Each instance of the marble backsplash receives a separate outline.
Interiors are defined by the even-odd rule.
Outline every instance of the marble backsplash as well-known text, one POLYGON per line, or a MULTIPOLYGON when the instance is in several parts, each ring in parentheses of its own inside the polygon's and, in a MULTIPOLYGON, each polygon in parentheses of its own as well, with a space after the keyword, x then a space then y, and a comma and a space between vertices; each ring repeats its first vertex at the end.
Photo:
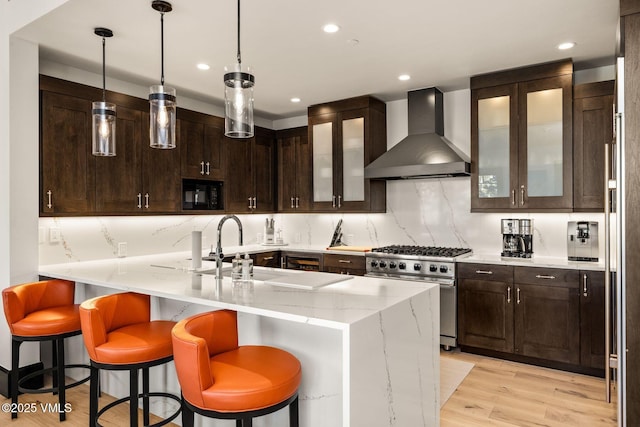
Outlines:
MULTIPOLYGON (((343 239, 348 245, 379 246, 391 244, 404 244, 469 247, 477 254, 499 254, 501 249, 500 219, 505 218, 529 218, 534 220, 534 256, 567 258, 566 239, 567 221, 599 221, 600 259, 604 256, 603 214, 589 213, 470 213, 470 189, 469 178, 450 178, 421 180, 391 181, 387 182, 387 214, 257 214, 239 215, 243 225, 245 244, 256 244, 263 231, 265 218, 274 218, 276 230, 281 229, 284 241, 292 245, 320 247, 328 245, 337 222, 342 219, 343 239)), ((215 244, 217 227, 222 215, 168 215, 154 216, 56 218, 40 218, 39 264, 48 264, 117 257, 119 243, 126 242, 128 256, 191 250, 191 231, 202 230, 203 250, 215 244), (51 228, 59 230, 59 242, 51 242, 51 228)), ((223 246, 236 246, 238 241, 237 227, 233 221, 227 221, 223 228, 223 246)))

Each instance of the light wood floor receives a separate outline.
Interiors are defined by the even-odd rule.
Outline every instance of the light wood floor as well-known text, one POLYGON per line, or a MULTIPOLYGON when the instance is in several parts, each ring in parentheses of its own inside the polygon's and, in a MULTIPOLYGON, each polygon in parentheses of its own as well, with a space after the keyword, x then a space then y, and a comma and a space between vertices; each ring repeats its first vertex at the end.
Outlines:
MULTIPOLYGON (((441 427, 474 427, 478 426, 523 427, 565 427, 574 426, 587 427, 616 426, 616 403, 606 404, 604 400, 604 383, 602 379, 495 359, 455 351, 442 353, 442 357, 449 357, 474 363, 474 367, 441 410, 441 427)), ((56 402, 58 397, 48 394, 30 395, 20 395, 19 403, 36 403, 39 410, 35 413, 24 413, 10 423, 10 413, 0 413, 0 426, 26 427, 59 425, 57 414, 41 412, 40 402, 56 402)), ((88 413, 88 385, 83 385, 67 391, 67 400, 71 405, 73 411, 67 414, 67 421, 62 425, 66 427, 83 427, 87 425, 88 413)), ((103 425, 119 427, 128 423, 128 405, 120 405, 100 418, 103 425)), ((101 407, 112 399, 103 394, 101 407)), ((0 398, 0 404, 8 403, 8 399, 0 398)))

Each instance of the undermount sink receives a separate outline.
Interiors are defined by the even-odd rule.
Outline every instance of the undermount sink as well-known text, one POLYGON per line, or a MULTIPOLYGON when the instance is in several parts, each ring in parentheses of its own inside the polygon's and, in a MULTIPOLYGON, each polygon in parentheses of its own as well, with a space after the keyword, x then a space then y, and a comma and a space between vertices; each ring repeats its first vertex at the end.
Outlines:
MULTIPOLYGON (((253 275, 253 280, 263 281, 267 281, 279 277, 285 276, 296 273, 277 271, 272 271, 254 270, 253 275)), ((232 267, 223 267, 222 270, 222 276, 230 279, 232 267)), ((216 275, 216 269, 214 268, 212 269, 199 271, 199 273, 205 274, 216 275)))
MULTIPOLYGON (((293 270, 258 270, 254 269, 253 280, 262 281, 266 284, 270 285, 288 287, 303 289, 314 289, 331 284, 351 279, 354 276, 341 275, 319 272, 309 272, 293 270)), ((231 267, 226 267, 222 269, 222 277, 231 277, 231 267)), ((200 271, 198 273, 215 275, 217 270, 213 269, 200 271)))

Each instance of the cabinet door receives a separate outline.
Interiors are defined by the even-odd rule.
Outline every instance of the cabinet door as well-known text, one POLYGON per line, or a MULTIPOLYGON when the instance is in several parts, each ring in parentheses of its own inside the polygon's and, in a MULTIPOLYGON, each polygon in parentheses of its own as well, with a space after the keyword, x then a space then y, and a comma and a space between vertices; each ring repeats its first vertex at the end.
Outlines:
POLYGON ((275 192, 276 186, 275 153, 275 132, 259 129, 256 133, 252 143, 252 163, 251 165, 254 190, 253 197, 255 197, 254 204, 254 212, 274 212, 275 208, 276 196, 275 192))
POLYGON ((277 142, 278 168, 278 212, 293 212, 308 211, 311 206, 311 187, 312 177, 311 152, 308 135, 308 130, 306 126, 278 132, 277 142))
POLYGON ((313 191, 313 206, 314 210, 329 210, 337 208, 337 197, 335 183, 334 161, 335 155, 335 142, 337 138, 336 113, 322 115, 309 117, 309 138, 311 142, 312 155, 313 175, 312 187, 313 191))
MULTIPOLYGON (((167 150, 151 148, 149 144, 149 136, 148 132, 144 132, 142 144, 142 179, 143 183, 142 192, 142 196, 143 212, 149 212, 168 213, 179 212, 181 208, 180 155, 180 146, 174 149, 167 150)), ((149 115, 147 111, 143 113, 143 121, 149 123, 149 115)))
POLYGON ((584 366, 593 368, 604 369, 605 365, 605 302, 604 273, 593 271, 580 271, 580 278, 580 364, 584 366))
POLYGON ((365 257, 363 256, 351 255, 323 254, 323 271, 332 273, 364 276, 366 272, 365 257))
POLYGON ((513 84, 474 90, 472 94, 472 174, 471 178, 472 192, 472 209, 508 209, 516 207, 517 167, 518 161, 517 128, 517 85, 513 84))
POLYGON ((518 207, 522 209, 572 209, 573 201, 572 183, 573 179, 572 168, 573 161, 572 148, 572 75, 562 76, 519 83, 519 152, 517 200, 518 207))
POLYGON ((143 121, 144 115, 141 111, 118 106, 117 111, 116 136, 116 157, 96 157, 96 211, 102 213, 133 213, 142 211, 143 200, 141 195, 139 208, 137 195, 142 191, 142 174, 141 169, 142 165, 141 152, 143 137, 148 123, 143 121))
POLYGON ((369 180, 364 180, 365 152, 365 136, 368 119, 367 109, 359 109, 339 113, 338 118, 338 139, 337 147, 339 155, 334 157, 334 172, 337 191, 337 208, 345 210, 365 211, 369 180))
POLYGON ((578 364, 580 360, 580 343, 579 302, 578 289, 558 286, 546 286, 515 283, 515 350, 516 354, 567 363, 578 364))
POLYGON ((250 256, 254 259, 254 265, 257 266, 276 268, 280 268, 280 251, 271 251, 267 252, 259 253, 250 256))
POLYGON ((186 110, 178 110, 178 131, 181 156, 181 173, 183 177, 199 179, 223 179, 222 147, 224 131, 223 126, 223 121, 215 117, 186 110))
POLYGON ((251 171, 251 139, 233 139, 225 137, 225 151, 226 171, 224 194, 225 192, 225 211, 231 212, 244 213, 251 212, 252 203, 249 199, 253 197, 254 192, 251 171))
POLYGON ((613 91, 613 82, 600 82, 596 84, 588 84, 576 86, 574 96, 578 97, 578 93, 591 88, 610 93, 605 95, 578 98, 574 99, 573 115, 574 153, 574 211, 588 211, 603 212, 604 206, 604 156, 605 144, 612 142, 613 134, 613 108, 614 104, 613 91))
POLYGON ((40 160, 41 180, 41 213, 46 214, 82 214, 93 213, 95 209, 95 158, 92 154, 91 115, 91 101, 50 92, 43 91, 41 102, 41 156, 40 160))
POLYGON ((506 282, 465 278, 458 281, 458 326, 459 344, 504 352, 513 352, 514 346, 514 291, 511 283, 506 282))

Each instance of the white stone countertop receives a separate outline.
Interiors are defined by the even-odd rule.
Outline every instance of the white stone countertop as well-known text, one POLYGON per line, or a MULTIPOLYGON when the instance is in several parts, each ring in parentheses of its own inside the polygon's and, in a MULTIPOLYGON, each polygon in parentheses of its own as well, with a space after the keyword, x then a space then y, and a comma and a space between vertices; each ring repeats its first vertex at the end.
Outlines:
MULTIPOLYGON (((224 256, 232 256, 238 253, 242 254, 247 253, 254 253, 283 250, 284 251, 332 254, 336 254, 360 256, 364 256, 366 252, 360 251, 344 251, 332 249, 331 250, 327 249, 327 246, 317 245, 291 244, 273 245, 252 244, 254 245, 236 246, 226 246, 222 248, 224 256)), ((209 250, 203 252, 203 256, 208 256, 209 250)))
POLYGON ((473 254, 473 255, 456 260, 461 263, 477 263, 519 266, 561 268, 581 270, 604 271, 605 267, 604 262, 586 262, 570 261, 565 258, 547 257, 539 257, 534 254, 532 258, 528 259, 516 258, 503 258, 499 255, 491 254, 473 254))
MULTIPOLYGON (((247 313, 339 329, 343 329, 365 318, 419 294, 436 285, 419 282, 391 279, 345 276, 345 280, 312 290, 292 288, 265 284, 255 279, 253 291, 240 293, 233 290, 231 278, 224 278, 219 287, 213 274, 202 274, 191 270, 190 252, 174 253, 47 265, 39 266, 39 275, 58 278, 125 291, 132 291, 149 295, 219 308, 225 308, 247 313)), ((202 261, 202 270, 215 269, 215 261, 202 261)), ((288 274, 310 275, 315 273, 287 269, 288 274)), ((255 271, 273 271, 274 269, 255 267, 255 271)), ((231 254, 230 248, 226 248, 226 252, 231 254)), ((246 251, 252 247, 243 247, 246 251)))

